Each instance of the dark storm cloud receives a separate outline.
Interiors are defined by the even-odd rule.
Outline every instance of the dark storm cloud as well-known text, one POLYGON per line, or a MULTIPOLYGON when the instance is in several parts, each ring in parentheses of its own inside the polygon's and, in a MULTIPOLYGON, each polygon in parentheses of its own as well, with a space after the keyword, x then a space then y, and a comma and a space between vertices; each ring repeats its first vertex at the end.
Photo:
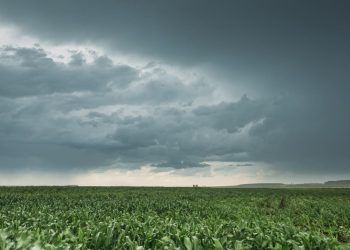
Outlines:
MULTIPOLYGON (((0 71, 1 75, 0 90, 0 96, 7 97, 18 97, 47 95, 55 93, 71 93, 75 92, 92 93, 88 101, 94 108, 99 101, 105 104, 126 103, 132 104, 139 103, 154 103, 187 101, 191 101, 194 96, 211 90, 209 86, 199 81, 189 86, 184 85, 179 78, 174 75, 169 74, 164 70, 155 66, 143 74, 140 69, 126 65, 118 64, 114 65, 109 57, 103 56, 97 56, 92 63, 86 63, 84 57, 80 52, 76 52, 71 55, 71 59, 68 64, 55 62, 51 59, 43 49, 39 47, 28 48, 7 46, 0 49, 0 71)), ((84 101, 85 97, 81 98, 76 98, 79 106, 84 105, 84 101)), ((67 100, 68 104, 74 106, 74 103, 67 100)))
POLYGON ((78 53, 72 55, 72 59, 69 65, 54 62, 51 58, 49 58, 44 50, 40 48, 33 48, 9 47, 0 48, 0 72, 1 76, 0 91, 0 96, 15 97, 39 95, 58 93, 70 93, 76 91, 92 91, 97 92, 106 91, 110 91, 115 87, 120 88, 126 86, 132 81, 136 80, 138 77, 136 70, 125 65, 118 65, 114 66, 108 63, 101 67, 101 58, 97 57, 93 64, 84 64, 84 58, 78 53))
POLYGON ((246 88, 265 93, 300 90, 305 91, 330 91, 334 85, 344 89, 345 76, 349 67, 348 52, 348 45, 350 41, 350 19, 348 12, 350 5, 348 1, 267 1, 222 1, 218 3, 211 1, 143 1, 109 1, 97 2, 75 1, 60 1, 53 3, 39 1, 2 1, 0 5, 0 16, 3 20, 17 24, 25 30, 56 43, 71 41, 93 41, 127 53, 156 57, 164 61, 184 65, 209 64, 209 71, 217 71, 220 78, 241 80, 246 88))
POLYGON ((205 161, 232 161, 269 163, 282 170, 303 172, 338 173, 349 173, 350 148, 349 83, 350 5, 348 1, 203 1, 105 1, 101 2, 71 1, 11 1, 0 2, 0 20, 5 24, 13 24, 27 33, 56 44, 91 42, 112 53, 116 51, 157 60, 161 65, 151 63, 142 69, 126 64, 116 64, 107 56, 95 56, 93 62, 87 62, 84 54, 79 51, 72 52, 70 63, 55 62, 42 47, 24 47, 6 46, 1 49, 0 74, 0 108, 1 162, 5 169, 18 166, 55 168, 59 169, 76 168, 87 169, 116 164, 133 167, 142 164, 152 164, 159 167, 202 167, 205 161), (175 65, 181 69, 195 69, 209 78, 211 82, 199 78, 189 82, 163 68, 163 63, 175 65), (114 105, 117 111, 105 113, 96 108, 114 105), (214 94, 217 89, 229 96, 222 100, 214 94), (241 100, 233 99, 236 95, 242 96, 241 100))
MULTIPOLYGON (((148 148, 157 137, 157 133, 172 132, 173 127, 166 130, 163 123, 157 124, 157 120, 162 119, 155 112, 164 105, 188 105, 203 94, 210 95, 213 88, 201 80, 185 82, 175 75, 170 73, 153 63, 146 66, 146 71, 126 65, 116 64, 106 56, 96 56, 92 62, 87 63, 82 52, 72 52, 71 59, 68 63, 59 63, 50 58, 46 51, 38 46, 31 48, 6 46, 0 49, 2 79, 0 96, 1 110, 0 115, 1 155, 2 169, 35 168, 60 169, 88 169, 111 165, 116 161, 120 164, 128 163, 130 167, 133 163, 144 164, 170 159, 158 153, 159 149, 148 148), (119 111, 110 115, 93 111, 95 108, 111 105, 119 111), (137 110, 147 108, 148 115, 128 115, 135 106, 137 110), (155 154, 151 158, 148 154, 155 154), (122 116, 125 111, 127 115, 122 116)), ((171 117, 180 112, 175 107, 171 117)), ((172 158, 176 159, 176 152, 172 152, 172 158)), ((201 165, 195 161, 193 164, 201 165)))

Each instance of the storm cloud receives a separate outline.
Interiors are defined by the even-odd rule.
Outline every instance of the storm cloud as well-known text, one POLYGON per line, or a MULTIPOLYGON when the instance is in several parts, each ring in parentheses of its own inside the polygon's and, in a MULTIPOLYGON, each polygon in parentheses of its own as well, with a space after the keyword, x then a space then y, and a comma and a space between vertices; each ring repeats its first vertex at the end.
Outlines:
POLYGON ((137 169, 147 165, 159 169, 172 169, 205 168, 213 162, 233 162, 232 167, 248 168, 260 163, 267 164, 277 171, 302 174, 349 174, 350 147, 349 84, 350 28, 349 5, 348 1, 225 1, 218 3, 211 1, 105 1, 97 3, 82 1, 26 1, 1 1, 0 6, 0 30, 13 31, 13 38, 0 39, 0 170, 7 172, 29 169, 44 171, 73 171, 81 172, 99 169, 137 169))

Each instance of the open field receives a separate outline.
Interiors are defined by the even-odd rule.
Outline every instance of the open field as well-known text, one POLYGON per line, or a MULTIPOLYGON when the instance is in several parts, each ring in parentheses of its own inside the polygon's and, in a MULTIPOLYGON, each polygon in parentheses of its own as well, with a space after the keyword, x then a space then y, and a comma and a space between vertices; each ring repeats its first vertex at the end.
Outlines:
POLYGON ((185 188, 71 187, 0 187, 0 249, 83 249, 340 249, 350 249, 350 189, 259 189, 185 188))

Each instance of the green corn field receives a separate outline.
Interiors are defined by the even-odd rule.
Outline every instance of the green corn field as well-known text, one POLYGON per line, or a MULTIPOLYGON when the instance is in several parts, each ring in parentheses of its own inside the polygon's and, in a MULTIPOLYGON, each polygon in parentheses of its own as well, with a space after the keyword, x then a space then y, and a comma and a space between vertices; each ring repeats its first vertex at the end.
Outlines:
POLYGON ((350 249, 350 190, 344 189, 251 189, 217 188, 142 188, 120 187, 0 187, 0 249, 188 249, 308 249, 350 249))

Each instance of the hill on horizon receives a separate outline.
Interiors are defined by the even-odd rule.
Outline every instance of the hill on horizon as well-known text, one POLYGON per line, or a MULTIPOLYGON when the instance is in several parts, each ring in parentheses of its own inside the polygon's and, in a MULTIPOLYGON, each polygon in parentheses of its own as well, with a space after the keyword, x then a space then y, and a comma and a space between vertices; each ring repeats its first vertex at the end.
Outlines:
POLYGON ((295 184, 275 183, 254 183, 242 184, 230 186, 226 186, 224 187, 241 188, 350 188, 350 180, 337 180, 333 181, 327 181, 323 183, 305 183, 295 184))

